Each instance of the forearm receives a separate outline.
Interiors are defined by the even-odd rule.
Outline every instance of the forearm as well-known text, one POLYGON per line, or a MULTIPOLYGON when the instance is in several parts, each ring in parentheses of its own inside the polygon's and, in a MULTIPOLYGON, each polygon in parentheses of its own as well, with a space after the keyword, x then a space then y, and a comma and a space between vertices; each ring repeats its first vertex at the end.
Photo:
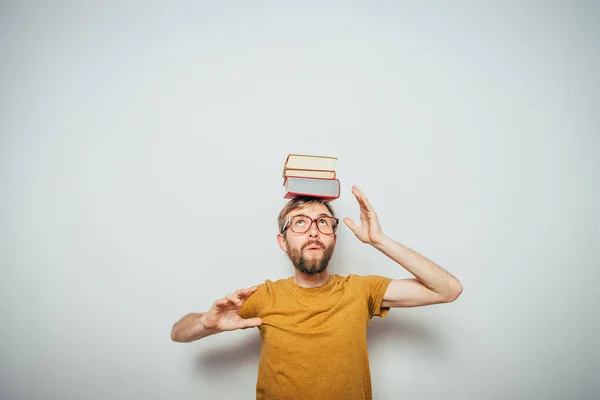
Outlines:
POLYGON ((201 313, 193 313, 187 315, 173 325, 171 336, 171 340, 178 342, 190 342, 221 332, 220 330, 214 329, 207 329, 204 327, 203 318, 206 312, 201 313))
POLYGON ((452 296, 462 291, 462 284, 451 274, 430 260, 426 258, 386 236, 384 236, 380 241, 372 245, 377 249, 392 259, 403 267, 413 275, 425 286, 429 289, 435 292, 443 295, 452 296))

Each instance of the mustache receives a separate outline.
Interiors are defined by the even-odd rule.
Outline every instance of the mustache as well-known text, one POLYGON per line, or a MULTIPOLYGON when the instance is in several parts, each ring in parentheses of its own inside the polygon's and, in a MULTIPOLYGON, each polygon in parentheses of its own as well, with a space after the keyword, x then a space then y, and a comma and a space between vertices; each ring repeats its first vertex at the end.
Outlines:
POLYGON ((325 246, 321 242, 312 240, 314 241, 309 241, 304 244, 306 245, 303 245, 301 250, 303 250, 311 246, 317 246, 321 248, 321 249, 325 249, 325 246))

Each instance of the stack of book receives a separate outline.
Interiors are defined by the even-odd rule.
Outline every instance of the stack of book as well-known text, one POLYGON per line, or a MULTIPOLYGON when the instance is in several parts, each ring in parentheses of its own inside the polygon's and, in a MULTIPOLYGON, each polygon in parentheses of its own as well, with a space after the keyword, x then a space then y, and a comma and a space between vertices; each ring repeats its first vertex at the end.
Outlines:
POLYGON ((289 199, 300 196, 305 196, 321 198, 331 201, 340 197, 340 183, 336 176, 335 167, 338 157, 289 154, 285 162, 283 173, 285 193, 284 198, 289 199))

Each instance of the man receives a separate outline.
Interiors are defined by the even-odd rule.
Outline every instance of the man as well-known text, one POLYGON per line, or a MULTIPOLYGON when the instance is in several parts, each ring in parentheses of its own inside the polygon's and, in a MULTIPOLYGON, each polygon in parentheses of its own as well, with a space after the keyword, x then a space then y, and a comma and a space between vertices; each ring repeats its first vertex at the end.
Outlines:
POLYGON ((452 302, 462 293, 462 285, 456 278, 433 262, 388 238, 382 231, 376 214, 367 198, 355 185, 352 191, 360 206, 360 227, 347 217, 343 221, 361 242, 371 245, 394 260, 416 277, 409 279, 392 279, 373 275, 369 276, 350 275, 346 277, 328 273, 327 267, 335 246, 338 221, 330 204, 320 199, 300 197, 291 200, 280 213, 278 220, 280 232, 277 237, 280 248, 287 253, 295 268, 295 276, 274 282, 267 280, 263 284, 247 289, 240 289, 213 304, 209 312, 187 315, 174 325, 171 335, 172 341, 189 342, 220 332, 258 326, 261 337, 261 351, 256 392, 257 399, 345 399, 372 399, 366 335, 369 320, 374 316, 385 317, 391 307, 412 307, 452 302))

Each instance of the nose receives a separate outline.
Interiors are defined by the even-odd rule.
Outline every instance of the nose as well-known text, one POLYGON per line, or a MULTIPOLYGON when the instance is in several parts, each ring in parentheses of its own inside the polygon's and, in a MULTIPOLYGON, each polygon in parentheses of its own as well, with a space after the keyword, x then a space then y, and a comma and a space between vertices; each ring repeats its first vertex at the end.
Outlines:
POLYGON ((315 239, 319 237, 319 232, 316 221, 313 221, 313 222, 310 227, 308 233, 309 238, 315 238, 315 239))

